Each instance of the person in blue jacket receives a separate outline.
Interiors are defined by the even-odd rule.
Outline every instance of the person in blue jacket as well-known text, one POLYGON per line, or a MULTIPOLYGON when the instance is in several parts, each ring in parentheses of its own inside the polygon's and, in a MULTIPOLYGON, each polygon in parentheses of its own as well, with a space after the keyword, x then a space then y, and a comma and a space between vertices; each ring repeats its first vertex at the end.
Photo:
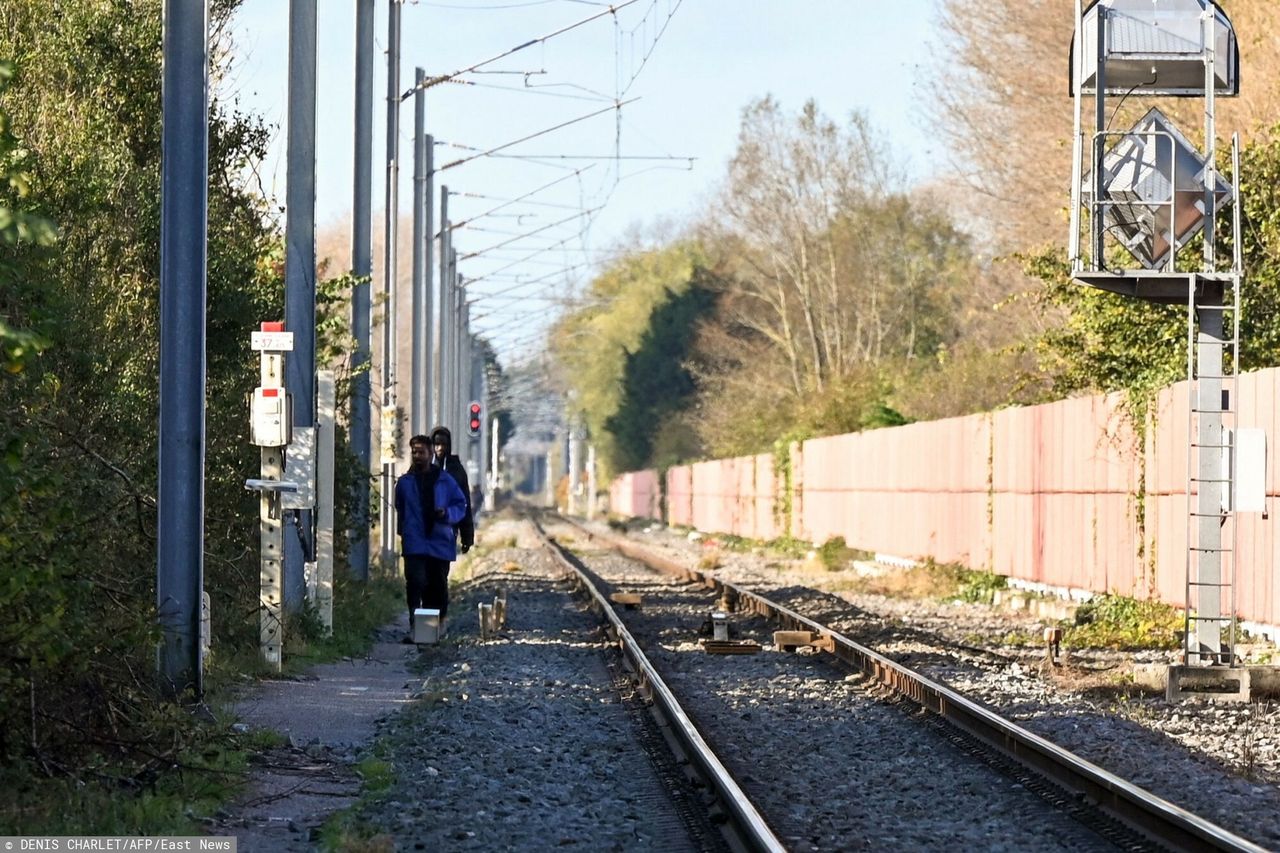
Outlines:
POLYGON ((457 557, 455 528, 467 513, 467 498, 448 471, 431 464, 432 445, 426 436, 418 435, 410 439, 411 469, 398 479, 395 488, 395 505, 405 571, 407 601, 410 617, 410 634, 403 642, 412 643, 414 611, 420 607, 439 610, 443 632, 448 603, 447 580, 451 562, 457 557))

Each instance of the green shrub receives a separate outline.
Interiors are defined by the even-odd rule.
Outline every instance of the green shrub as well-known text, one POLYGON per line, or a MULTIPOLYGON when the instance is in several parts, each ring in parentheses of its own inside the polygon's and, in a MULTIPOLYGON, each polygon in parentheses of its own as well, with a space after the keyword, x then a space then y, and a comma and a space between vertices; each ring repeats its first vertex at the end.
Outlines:
POLYGON ((1177 609, 1164 603, 1109 594, 1095 597, 1077 609, 1074 625, 1066 627, 1064 643, 1078 647, 1102 647, 1118 649, 1172 649, 1178 647, 1185 619, 1177 609))
POLYGON ((1007 588, 1007 577, 993 572, 981 571, 961 570, 959 580, 959 588, 954 599, 968 602, 989 604, 993 602, 995 590, 1007 588))

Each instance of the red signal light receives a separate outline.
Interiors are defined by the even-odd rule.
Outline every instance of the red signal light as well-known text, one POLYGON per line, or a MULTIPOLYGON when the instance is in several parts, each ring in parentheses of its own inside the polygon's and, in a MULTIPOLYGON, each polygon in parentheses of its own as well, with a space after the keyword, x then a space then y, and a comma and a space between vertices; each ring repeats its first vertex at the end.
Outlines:
POLYGON ((482 422, 481 415, 481 404, 477 401, 472 401, 469 406, 469 434, 474 437, 480 434, 482 422))

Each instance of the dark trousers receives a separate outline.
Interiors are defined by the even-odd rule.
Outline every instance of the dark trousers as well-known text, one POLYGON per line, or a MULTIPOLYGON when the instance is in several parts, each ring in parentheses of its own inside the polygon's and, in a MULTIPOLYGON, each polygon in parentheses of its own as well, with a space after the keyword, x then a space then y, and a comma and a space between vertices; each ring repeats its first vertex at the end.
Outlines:
POLYGON ((414 610, 419 608, 438 609, 442 619, 446 616, 448 604, 448 591, 447 580, 450 567, 449 561, 425 556, 413 556, 405 555, 404 559, 407 603, 412 627, 414 610))

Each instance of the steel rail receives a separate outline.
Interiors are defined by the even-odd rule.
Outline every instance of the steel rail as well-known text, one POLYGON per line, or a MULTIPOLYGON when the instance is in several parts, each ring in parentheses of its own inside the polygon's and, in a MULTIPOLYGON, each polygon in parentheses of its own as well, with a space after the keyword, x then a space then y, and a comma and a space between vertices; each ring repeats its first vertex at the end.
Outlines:
POLYGON ((783 627, 811 631, 828 641, 826 651, 867 674, 1028 769, 1081 796, 1101 810, 1154 841, 1179 851, 1202 851, 1206 849, 1263 853, 1266 849, 1121 778, 994 713, 948 687, 911 670, 829 628, 767 598, 647 550, 629 541, 587 529, 572 519, 563 519, 590 539, 600 541, 628 557, 660 571, 734 596, 756 614, 777 619, 783 627))
POLYGON ((536 519, 531 519, 536 531, 554 558, 590 597, 594 605, 605 617, 622 653, 639 681, 641 690, 650 698, 665 727, 701 778, 717 796, 716 802, 723 808, 733 832, 733 839, 745 850, 784 853, 786 849, 704 739, 609 603, 582 570, 569 559, 563 548, 546 533, 536 519))

